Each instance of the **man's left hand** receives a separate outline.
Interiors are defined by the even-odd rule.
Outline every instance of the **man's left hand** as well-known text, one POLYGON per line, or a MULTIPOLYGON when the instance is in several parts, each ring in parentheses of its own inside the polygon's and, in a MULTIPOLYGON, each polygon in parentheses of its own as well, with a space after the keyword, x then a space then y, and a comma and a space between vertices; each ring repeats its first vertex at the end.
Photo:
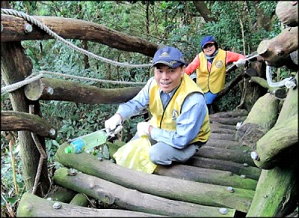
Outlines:
POLYGON ((149 136, 150 134, 150 124, 147 122, 139 122, 137 125, 137 133, 139 137, 144 136, 149 136))

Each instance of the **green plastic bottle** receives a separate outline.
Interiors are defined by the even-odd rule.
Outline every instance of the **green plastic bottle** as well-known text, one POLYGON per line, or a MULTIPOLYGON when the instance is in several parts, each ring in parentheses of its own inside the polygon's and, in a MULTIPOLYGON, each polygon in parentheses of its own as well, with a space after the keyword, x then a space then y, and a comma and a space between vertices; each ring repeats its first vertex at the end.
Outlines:
POLYGON ((103 130, 99 130, 89 134, 81 136, 71 141, 70 145, 65 148, 65 153, 80 153, 84 151, 93 149, 95 147, 105 143, 107 139, 107 134, 103 130))

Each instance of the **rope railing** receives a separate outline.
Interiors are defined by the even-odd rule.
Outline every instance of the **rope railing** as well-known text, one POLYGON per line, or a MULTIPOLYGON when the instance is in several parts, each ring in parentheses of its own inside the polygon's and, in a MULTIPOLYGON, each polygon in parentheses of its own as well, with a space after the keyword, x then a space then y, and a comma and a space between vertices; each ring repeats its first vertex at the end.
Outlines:
POLYGON ((151 64, 135 64, 123 63, 111 60, 94 54, 77 46, 66 40, 51 30, 51 29, 41 22, 33 17, 21 12, 11 9, 2 9, 1 7, 1 13, 11 15, 22 18, 27 21, 33 24, 34 24, 54 38, 66 44, 68 47, 73 49, 83 54, 101 61, 117 66, 131 68, 139 68, 150 67, 153 65, 151 64))
POLYGON ((134 85, 145 85, 145 82, 139 82, 121 81, 109 80, 93 78, 78 76, 67 74, 60 73, 56 72, 45 71, 40 71, 37 75, 36 73, 32 74, 23 80, 6 86, 1 88, 1 95, 3 95, 7 93, 9 93, 18 89, 35 81, 41 79, 39 78, 45 77, 48 75, 54 75, 64 77, 77 79, 82 80, 93 81, 105 83, 115 84, 134 85))
MULTIPOLYGON (((101 61, 117 66, 125 67, 130 68, 136 68, 151 67, 153 64, 135 64, 123 63, 111 60, 94 54, 90 52, 78 47, 70 42, 64 39, 60 36, 51 30, 51 29, 41 22, 33 17, 21 12, 11 9, 1 9, 1 13, 11 15, 22 18, 27 21, 37 26, 44 31, 57 40, 61 41, 69 47, 83 54, 101 61)), ((146 82, 139 82, 119 81, 99 79, 72 75, 54 72, 46 71, 42 71, 37 75, 32 74, 23 80, 6 86, 1 88, 1 95, 14 91, 45 76, 47 74, 57 75, 59 76, 84 80, 87 80, 107 83, 116 84, 140 85, 144 85, 146 82)))

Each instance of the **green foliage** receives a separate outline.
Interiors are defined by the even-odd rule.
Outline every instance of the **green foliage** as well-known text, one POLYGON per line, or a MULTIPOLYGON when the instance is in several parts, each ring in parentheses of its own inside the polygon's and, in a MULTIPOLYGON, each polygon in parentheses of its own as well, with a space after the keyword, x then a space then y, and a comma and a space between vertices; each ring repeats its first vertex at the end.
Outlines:
MULTIPOLYGON (((185 54, 187 61, 191 61, 200 51, 199 42, 204 35, 214 35, 222 48, 242 53, 244 49, 240 20, 242 21, 245 36, 246 50, 247 54, 256 50, 259 43, 262 39, 276 36, 282 30, 276 16, 273 17, 270 30, 261 29, 254 29, 257 18, 257 9, 263 9, 266 16, 272 16, 275 11, 276 1, 249 2, 245 1, 206 1, 208 8, 212 12, 212 17, 216 18, 217 22, 204 22, 197 11, 192 1, 150 1, 148 15, 146 13, 147 1, 11 1, 11 8, 36 16, 54 16, 80 19, 100 24, 117 31, 133 36, 139 37, 154 43, 175 46, 182 50, 185 54)), ((103 79, 130 81, 147 81, 151 74, 148 69, 130 69, 117 67, 92 58, 88 58, 89 68, 84 61, 84 55, 74 51, 61 42, 52 39, 39 41, 21 41, 28 57, 32 60, 34 72, 45 70, 73 75, 103 79)), ((69 102, 49 101, 40 101, 42 116, 58 129, 58 134, 55 140, 46 140, 49 165, 55 165, 53 158, 60 144, 70 139, 104 128, 104 121, 110 117, 116 110, 118 105, 97 105, 77 104, 69 102)), ((133 63, 148 63, 151 59, 140 54, 121 51, 95 42, 87 42, 88 51, 115 61, 133 63)), ((3 153, 1 174, 2 182, 2 198, 14 204, 17 197, 14 192, 11 181, 11 174, 9 170, 10 158, 4 146, 6 142, 1 140, 1 149, 3 153)), ((237 86, 223 98, 218 101, 216 106, 221 110, 230 110, 235 108, 240 101, 241 91, 237 86)), ((135 135, 137 122, 143 120, 143 116, 138 116, 124 123, 122 141, 128 141, 135 135)), ((93 154, 106 158, 110 158, 105 144, 93 154)), ((80 82, 106 88, 123 87, 114 85, 98 83, 90 81, 80 81, 80 82)), ((11 105, 8 102, 8 95, 1 96, 1 105, 11 109, 11 105)), ((22 188, 23 184, 21 176, 21 162, 18 161, 18 184, 22 188)), ((79 47, 84 47, 81 40, 68 40, 79 47)), ((234 78, 237 72, 230 72, 227 82, 234 78)), ((282 70, 279 75, 284 78, 289 72, 282 70)))

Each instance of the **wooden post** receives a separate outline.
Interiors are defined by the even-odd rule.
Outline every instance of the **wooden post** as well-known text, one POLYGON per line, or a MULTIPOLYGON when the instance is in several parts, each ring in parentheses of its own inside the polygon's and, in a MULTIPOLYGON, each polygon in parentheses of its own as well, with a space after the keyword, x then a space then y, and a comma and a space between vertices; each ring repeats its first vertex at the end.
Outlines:
MULTIPOLYGON (((1 43, 1 75, 6 85, 12 84, 16 82, 21 81, 31 73, 32 69, 32 64, 29 58, 26 57, 20 42, 8 42, 6 43, 1 43)), ((21 159, 23 163, 23 171, 22 171, 25 184, 27 190, 31 190, 33 187, 35 177, 37 170, 40 155, 30 134, 30 132, 26 131, 18 131, 18 137, 21 145, 20 150, 21 159)), ((9 94, 12 105, 14 111, 23 112, 28 113, 29 109, 29 103, 24 94, 23 88, 21 88, 9 94)), ((47 162, 44 161, 41 175, 40 180, 40 185, 37 191, 37 195, 44 195, 47 191, 50 185, 50 182, 48 176, 47 162)), ((45 143, 44 138, 41 137, 42 144, 45 149, 45 143)), ((35 107, 39 110, 39 105, 36 101, 35 107)))

